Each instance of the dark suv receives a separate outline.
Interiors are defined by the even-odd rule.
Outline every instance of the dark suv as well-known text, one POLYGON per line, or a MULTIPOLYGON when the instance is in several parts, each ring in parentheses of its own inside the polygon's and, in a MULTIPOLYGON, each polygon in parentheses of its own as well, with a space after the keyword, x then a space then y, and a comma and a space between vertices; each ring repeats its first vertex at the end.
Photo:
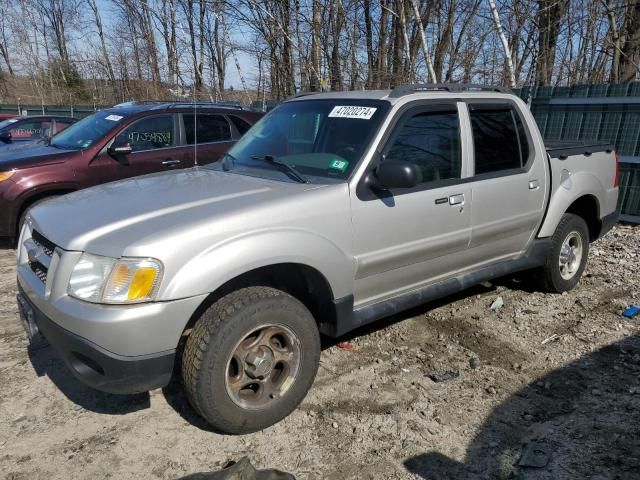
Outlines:
POLYGON ((54 135, 60 132, 76 122, 76 118, 60 116, 43 115, 39 116, 16 117, 0 121, 0 151, 6 146, 27 142, 31 142, 41 140, 48 140, 54 135))
POLYGON ((130 102, 100 111, 79 121, 53 137, 50 142, 10 146, 0 149, 0 236, 15 236, 27 210, 42 200, 91 186, 133 176, 215 162, 241 137, 262 114, 240 108, 211 104, 130 102))

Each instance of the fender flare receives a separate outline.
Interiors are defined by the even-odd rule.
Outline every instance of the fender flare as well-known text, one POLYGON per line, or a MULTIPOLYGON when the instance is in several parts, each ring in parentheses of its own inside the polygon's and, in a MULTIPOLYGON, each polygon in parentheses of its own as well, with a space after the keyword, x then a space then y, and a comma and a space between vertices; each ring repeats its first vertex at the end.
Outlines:
POLYGON ((559 183, 557 188, 550 198, 549 204, 544 220, 537 236, 540 238, 549 237, 553 235, 562 216, 577 199, 586 196, 591 196, 595 199, 598 210, 596 213, 596 220, 600 220, 600 199, 605 197, 605 189, 599 178, 590 172, 577 172, 572 174, 569 178, 559 183))

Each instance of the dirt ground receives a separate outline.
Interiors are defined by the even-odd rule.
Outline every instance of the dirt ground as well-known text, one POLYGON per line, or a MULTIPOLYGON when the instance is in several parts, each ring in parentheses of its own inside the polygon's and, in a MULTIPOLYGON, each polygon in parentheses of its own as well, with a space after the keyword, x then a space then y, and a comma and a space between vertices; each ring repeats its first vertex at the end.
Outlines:
POLYGON ((564 296, 537 293, 526 276, 498 281, 379 323, 348 338, 353 352, 329 343, 322 354, 320 373, 306 400, 289 418, 262 432, 244 436, 223 436, 210 432, 190 408, 176 381, 165 389, 130 397, 103 394, 82 386, 68 372, 49 347, 29 352, 15 306, 15 261, 12 249, 0 251, 0 478, 37 480, 100 478, 173 479, 190 473, 214 470, 245 455, 259 468, 276 468, 292 473, 299 479, 622 479, 640 479, 640 316, 626 320, 620 312, 631 303, 640 304, 640 227, 619 226, 592 248, 587 271, 578 288, 564 296), (505 305, 493 311, 490 306, 500 296, 505 305), (449 380, 438 377, 451 371, 449 380))

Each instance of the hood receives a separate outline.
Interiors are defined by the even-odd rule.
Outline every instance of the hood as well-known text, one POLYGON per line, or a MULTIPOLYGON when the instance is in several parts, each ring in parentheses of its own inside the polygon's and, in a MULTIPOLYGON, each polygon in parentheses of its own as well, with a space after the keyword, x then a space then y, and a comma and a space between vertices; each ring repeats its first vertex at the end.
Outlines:
POLYGON ((7 171, 5 170, 24 168, 32 166, 59 162, 63 161, 71 154, 77 153, 77 151, 61 149, 50 146, 44 142, 40 141, 38 142, 30 142, 18 144, 10 144, 5 147, 0 148, 0 170, 7 171))
MULTIPOLYGON (((135 254, 135 248, 178 236, 189 227, 207 228, 214 223, 230 217, 239 218, 234 213, 267 205, 312 189, 318 189, 318 185, 282 182, 196 167, 182 171, 153 174, 101 185, 66 195, 38 205, 32 212, 34 228, 58 246, 68 250, 79 250, 114 257, 135 254)), ((179 245, 167 245, 167 248, 179 248, 179 245)))

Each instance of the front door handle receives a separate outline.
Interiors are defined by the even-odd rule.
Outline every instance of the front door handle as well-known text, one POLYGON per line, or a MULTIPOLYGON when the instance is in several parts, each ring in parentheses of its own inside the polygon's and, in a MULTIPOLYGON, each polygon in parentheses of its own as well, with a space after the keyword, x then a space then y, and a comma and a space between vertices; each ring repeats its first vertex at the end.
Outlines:
POLYGON ((531 179, 528 183, 528 186, 529 190, 538 190, 540 187, 539 181, 536 179, 532 180, 531 179))
POLYGON ((176 159, 172 159, 174 160, 166 160, 162 162, 162 165, 167 166, 171 166, 181 164, 181 161, 176 159))
POLYGON ((460 205, 464 204, 465 198, 464 199, 464 194, 455 194, 457 195, 453 195, 449 196, 449 205, 451 206, 460 205))

